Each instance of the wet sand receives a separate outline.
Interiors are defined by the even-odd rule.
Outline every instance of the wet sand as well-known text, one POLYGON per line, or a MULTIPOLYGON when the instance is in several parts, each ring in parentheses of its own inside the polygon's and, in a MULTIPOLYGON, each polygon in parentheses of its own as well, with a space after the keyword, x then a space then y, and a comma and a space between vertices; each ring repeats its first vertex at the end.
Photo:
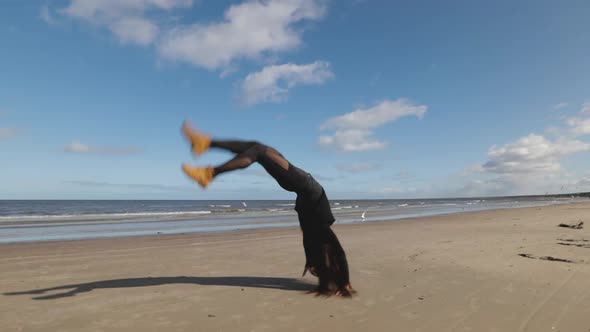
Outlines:
POLYGON ((590 202, 554 206, 490 211, 361 224, 338 225, 334 227, 348 254, 352 282, 358 293, 353 299, 317 297, 307 293, 315 284, 314 277, 299 278, 305 264, 300 231, 296 228, 267 229, 209 234, 194 234, 73 241, 3 244, 0 248, 0 322, 1 331, 319 331, 585 331, 590 330, 590 202), (556 227, 561 223, 574 223, 587 222, 583 229, 556 227))

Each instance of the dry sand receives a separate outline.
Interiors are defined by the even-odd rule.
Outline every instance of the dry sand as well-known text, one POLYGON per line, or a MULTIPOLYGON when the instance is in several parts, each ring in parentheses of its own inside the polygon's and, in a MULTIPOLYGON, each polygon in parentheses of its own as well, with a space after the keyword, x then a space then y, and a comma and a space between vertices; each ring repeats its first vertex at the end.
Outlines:
POLYGON ((463 331, 590 331, 590 222, 580 230, 557 227, 559 223, 590 221, 590 203, 480 212, 374 223, 334 226, 349 256, 353 286, 360 292, 352 299, 316 297, 306 293, 316 283, 313 277, 299 278, 304 262, 300 231, 295 228, 272 229, 211 234, 203 234, 0 245, 0 313, 0 330, 5 331, 463 331), (538 259, 546 256, 573 261, 565 262, 538 259))

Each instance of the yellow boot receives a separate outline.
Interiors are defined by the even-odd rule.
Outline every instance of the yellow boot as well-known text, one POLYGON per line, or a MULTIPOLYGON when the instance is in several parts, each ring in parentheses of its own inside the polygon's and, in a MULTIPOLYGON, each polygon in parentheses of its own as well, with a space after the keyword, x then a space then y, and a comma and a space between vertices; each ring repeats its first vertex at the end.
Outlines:
POLYGON ((212 181, 214 176, 214 172, 213 167, 210 166, 202 168, 200 167, 193 167, 183 164, 182 168, 185 174, 195 181, 199 183, 202 188, 206 188, 211 181, 212 181))
POLYGON ((191 144, 193 153, 199 155, 203 153, 209 149, 211 141, 211 137, 208 135, 199 132, 192 129, 189 123, 185 121, 182 127, 182 131, 185 136, 191 144))

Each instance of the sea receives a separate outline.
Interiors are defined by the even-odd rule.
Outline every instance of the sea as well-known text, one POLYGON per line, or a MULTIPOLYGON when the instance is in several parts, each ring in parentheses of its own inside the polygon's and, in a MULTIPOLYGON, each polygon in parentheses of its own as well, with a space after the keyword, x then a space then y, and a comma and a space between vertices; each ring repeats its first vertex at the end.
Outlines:
MULTIPOLYGON (((203 232, 217 232, 263 228, 297 226, 298 222, 294 208, 295 202, 291 200, 216 200, 212 201, 206 200, 0 200, 0 243, 67 240, 172 234, 203 232)), ((331 200, 331 207, 337 223, 369 223, 390 220, 475 211, 541 206, 588 201, 589 197, 561 196, 532 196, 476 198, 428 199, 393 199, 331 200)))

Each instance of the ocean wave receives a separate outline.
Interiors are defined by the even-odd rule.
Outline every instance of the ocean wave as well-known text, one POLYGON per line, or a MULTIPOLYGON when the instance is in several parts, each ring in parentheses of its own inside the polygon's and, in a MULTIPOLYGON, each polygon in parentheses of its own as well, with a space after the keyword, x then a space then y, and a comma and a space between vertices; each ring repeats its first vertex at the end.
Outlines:
POLYGON ((208 206, 213 207, 219 207, 228 208, 232 206, 230 205, 215 205, 211 204, 208 206))
POLYGON ((213 214, 224 214, 231 213, 244 212, 247 210, 243 208, 237 208, 235 209, 226 209, 214 210, 210 212, 213 214))
POLYGON ((337 207, 333 207, 332 210, 350 209, 354 207, 352 206, 341 206, 337 207))
POLYGON ((164 212, 142 212, 120 213, 105 213, 95 214, 91 213, 71 214, 57 214, 35 215, 16 215, 0 216, 0 220, 30 220, 37 219, 41 220, 61 219, 69 219, 82 218, 87 219, 104 217, 105 218, 118 218, 141 217, 152 217, 175 216, 185 216, 208 214, 212 213, 212 211, 206 210, 202 210, 198 211, 186 211, 164 212))

